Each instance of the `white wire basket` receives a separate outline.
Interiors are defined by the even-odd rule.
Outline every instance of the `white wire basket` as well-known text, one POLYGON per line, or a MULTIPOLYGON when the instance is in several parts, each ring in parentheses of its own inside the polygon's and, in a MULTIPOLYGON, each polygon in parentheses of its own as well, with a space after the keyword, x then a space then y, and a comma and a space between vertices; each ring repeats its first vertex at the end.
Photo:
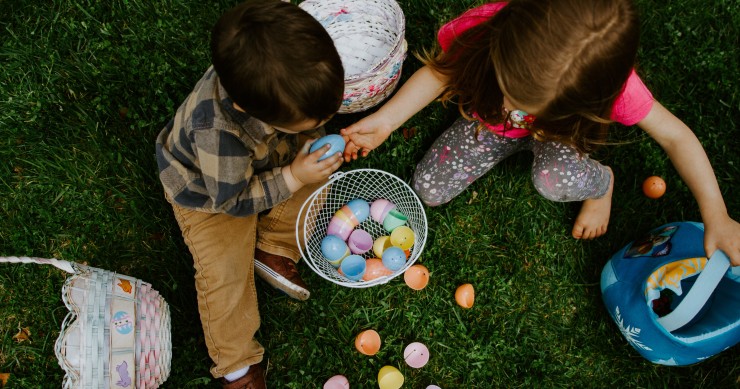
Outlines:
POLYGON ((62 324, 60 334, 55 343, 55 353, 65 375, 62 385, 63 389, 104 388, 157 388, 169 377, 172 352, 170 312, 166 302, 150 284, 135 278, 100 269, 62 260, 24 257, 0 257, 0 262, 49 264, 70 273, 62 288, 62 300, 69 311, 62 324))
MULTIPOLYGON (((410 186, 399 178, 384 171, 372 169, 359 169, 346 172, 338 172, 332 175, 327 183, 317 190, 306 200, 301 208, 296 225, 296 239, 304 259, 311 269, 323 278, 339 285, 352 288, 363 288, 386 283, 401 274, 419 258, 425 245, 427 236, 427 220, 423 205, 410 186), (409 218, 405 224, 412 229, 415 235, 415 241, 410 250, 410 254, 404 266, 388 275, 371 280, 353 281, 341 274, 323 255, 321 249, 321 241, 326 235, 328 225, 336 211, 353 199, 363 199, 369 203, 378 199, 385 199, 395 204, 397 210, 409 218)), ((369 233, 374 240, 382 236, 390 235, 381 224, 369 217, 356 227, 369 233)), ((376 257, 371 250, 362 255, 365 259, 376 257)))
POLYGON ((397 85, 400 77, 403 62, 407 52, 407 44, 405 40, 405 18, 402 10, 395 0, 306 0, 298 5, 321 23, 332 38, 342 61, 345 72, 345 88, 343 101, 338 113, 351 113, 364 111, 378 104, 391 94, 397 85))

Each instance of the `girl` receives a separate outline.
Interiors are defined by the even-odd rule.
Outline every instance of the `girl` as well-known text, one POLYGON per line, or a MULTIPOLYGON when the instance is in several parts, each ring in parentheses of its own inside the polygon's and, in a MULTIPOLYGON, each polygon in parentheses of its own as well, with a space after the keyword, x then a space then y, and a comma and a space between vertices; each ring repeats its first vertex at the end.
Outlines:
POLYGON ((425 63, 380 110, 341 131, 347 142, 344 156, 347 161, 368 154, 409 118, 439 96, 444 103, 455 98, 462 116, 438 138, 417 167, 413 180, 413 187, 427 205, 434 206, 448 202, 499 162, 513 153, 527 149, 534 153, 532 177, 536 189, 546 198, 556 201, 584 201, 571 234, 577 239, 591 239, 605 234, 609 220, 613 183, 612 169, 589 158, 587 154, 605 142, 609 124, 614 121, 628 126, 637 124, 661 145, 696 198, 705 226, 705 248, 708 256, 720 248, 731 258, 734 265, 740 265, 740 225, 729 216, 708 158, 697 138, 687 126, 656 101, 633 70, 639 39, 639 21, 631 0, 514 0, 509 3, 493 3, 474 8, 441 28, 437 37, 443 52, 425 63))

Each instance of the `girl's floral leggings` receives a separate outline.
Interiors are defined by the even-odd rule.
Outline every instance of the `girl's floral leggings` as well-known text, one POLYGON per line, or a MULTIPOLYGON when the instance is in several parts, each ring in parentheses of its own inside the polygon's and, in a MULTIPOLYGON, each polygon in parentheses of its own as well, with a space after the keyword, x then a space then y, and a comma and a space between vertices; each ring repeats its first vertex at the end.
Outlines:
POLYGON ((606 167, 584 155, 571 146, 556 142, 542 142, 535 140, 530 136, 522 138, 511 138, 500 136, 484 128, 479 133, 476 139, 475 131, 480 122, 467 120, 461 117, 436 140, 431 148, 417 166, 412 185, 414 189, 424 203, 430 206, 440 205, 450 201, 502 160, 515 153, 524 150, 531 150, 534 154, 532 173, 532 180, 537 191, 546 198, 555 201, 580 201, 605 196, 612 176, 606 167))

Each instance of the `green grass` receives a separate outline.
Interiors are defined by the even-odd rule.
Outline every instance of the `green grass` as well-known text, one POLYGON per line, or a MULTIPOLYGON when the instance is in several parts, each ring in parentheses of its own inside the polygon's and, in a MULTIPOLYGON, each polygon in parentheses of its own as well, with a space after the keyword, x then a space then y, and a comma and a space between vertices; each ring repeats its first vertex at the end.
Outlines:
MULTIPOLYGON (((626 144, 601 151, 598 156, 615 169, 616 181, 612 220, 607 236, 590 243, 568 238, 579 205, 548 202, 537 194, 529 179, 530 154, 519 154, 505 161, 448 205, 427 209, 429 240, 420 261, 431 270, 431 283, 424 291, 411 291, 399 278, 384 286, 355 290, 328 283, 304 266, 300 270, 313 291, 311 300, 298 303, 260 284, 261 329, 258 337, 267 349, 270 387, 319 388, 331 375, 346 374, 354 388, 375 388, 378 369, 386 364, 398 367, 406 377, 406 388, 424 388, 431 383, 446 388, 531 387, 733 387, 740 376, 740 352, 735 347, 693 367, 673 368, 651 365, 627 344, 603 308, 599 288, 599 273, 611 254, 648 229, 670 221, 699 220, 697 204, 657 144, 636 130, 621 129, 616 138, 626 144), (354 335, 367 328, 378 330, 384 345, 374 357, 361 356, 353 347, 354 335), (402 349, 413 340, 428 344, 432 358, 423 369, 412 369, 403 362, 402 349), (641 180, 653 174, 666 178, 669 190, 660 200, 649 200, 640 193, 641 180), (462 310, 453 301, 454 288, 467 281, 476 285, 477 297, 474 309, 462 310)), ((1 0, 0 29, 0 255, 57 257, 123 273, 149 281, 171 304, 173 340, 172 373, 165 388, 219 387, 209 376, 209 362, 199 323, 194 290, 192 262, 159 184, 154 156, 154 138, 209 64, 208 37, 211 25, 233 2, 206 2, 119 0, 103 2, 62 0, 53 2, 1 0)), ((740 0, 662 2, 638 0, 644 26, 638 69, 658 99, 694 129, 711 159, 731 216, 740 219, 740 201, 733 191, 740 189, 740 77, 740 0)), ((0 373, 10 373, 9 388, 59 387, 63 374, 52 351, 65 311, 59 295, 64 275, 52 268, 29 265, 0 265, 0 373), (21 326, 31 328, 31 342, 16 343, 12 338, 21 326)), ((408 181, 415 165, 435 138, 456 118, 455 110, 434 103, 408 122, 420 132, 408 141, 397 133, 369 158, 342 166, 346 170, 367 167, 384 169, 408 181)), ((431 47, 438 26, 479 1, 403 0, 410 52, 431 47)), ((339 116, 328 125, 333 132, 363 115, 339 116)), ((411 54, 404 64, 404 80, 420 65, 411 54)))

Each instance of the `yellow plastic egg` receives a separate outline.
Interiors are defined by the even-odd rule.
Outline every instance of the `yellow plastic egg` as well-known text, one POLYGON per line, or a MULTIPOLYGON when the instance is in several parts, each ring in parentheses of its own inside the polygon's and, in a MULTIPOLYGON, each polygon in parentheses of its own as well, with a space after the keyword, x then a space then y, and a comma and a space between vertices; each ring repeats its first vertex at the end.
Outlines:
POLYGON ((414 232, 410 227, 404 226, 399 226, 393 230, 390 236, 391 245, 399 247, 404 250, 410 249, 414 244, 415 240, 415 236, 414 232))
POLYGON ((379 334, 374 330, 370 329, 362 332, 357 335, 355 341, 355 346, 358 351, 363 354, 370 356, 375 355, 379 351, 381 344, 381 340, 379 334))
POLYGON ((415 290, 419 290, 424 289, 427 285, 429 281, 429 274, 428 269, 424 266, 420 264, 415 264, 408 268, 404 273, 404 280, 407 285, 411 288, 415 290))
POLYGON ((473 306, 475 294, 472 284, 467 283, 467 284, 460 285, 457 289, 455 293, 455 299, 458 305, 464 308, 470 308, 473 306))
POLYGON ((381 236, 375 240, 373 244, 373 252, 377 258, 382 258, 382 255, 385 250, 386 249, 392 246, 389 236, 381 236))
POLYGON ((394 367, 385 365, 381 368, 378 374, 378 384, 380 389, 400 389, 404 382, 404 377, 400 371, 394 367))

